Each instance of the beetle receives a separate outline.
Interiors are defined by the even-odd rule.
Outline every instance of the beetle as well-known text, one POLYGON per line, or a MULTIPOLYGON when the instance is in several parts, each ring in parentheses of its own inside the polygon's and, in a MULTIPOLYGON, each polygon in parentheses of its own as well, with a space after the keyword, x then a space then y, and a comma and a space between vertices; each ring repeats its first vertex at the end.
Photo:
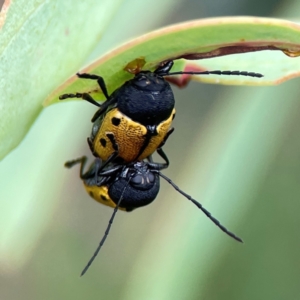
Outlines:
POLYGON ((84 169, 87 159, 86 155, 82 157, 65 163, 66 168, 70 168, 79 163, 80 163, 80 177, 83 181, 84 186, 88 194, 95 200, 100 203, 114 208, 112 215, 110 219, 104 235, 93 255, 83 270, 80 276, 84 275, 96 257, 104 243, 107 237, 116 214, 118 210, 123 210, 129 212, 137 208, 148 205, 155 200, 159 192, 160 184, 160 177, 166 180, 177 191, 194 204, 216 225, 225 233, 236 240, 242 242, 240 238, 228 230, 215 218, 198 202, 175 185, 171 179, 159 172, 167 167, 162 163, 153 163, 151 156, 148 161, 142 160, 124 164, 110 163, 101 169, 101 160, 95 159, 89 168, 85 173, 84 169))
POLYGON ((81 98, 99 107, 92 119, 93 125, 91 135, 88 139, 89 146, 94 156, 106 162, 102 165, 102 169, 111 162, 116 161, 116 163, 127 163, 136 161, 140 161, 148 157, 156 151, 164 159, 166 168, 169 164, 169 160, 162 148, 168 138, 173 131, 171 124, 175 116, 175 99, 170 84, 166 81, 164 77, 173 75, 190 74, 207 75, 211 74, 224 75, 236 75, 256 77, 263 77, 259 73, 239 71, 226 71, 180 72, 170 72, 173 65, 173 61, 169 60, 160 65, 153 71, 138 71, 132 79, 127 81, 109 96, 104 79, 100 76, 86 73, 77 74, 78 78, 96 80, 106 99, 104 103, 100 104, 96 101, 87 93, 64 94, 59 97, 60 100, 71 98, 81 98))
POLYGON ((137 208, 150 204, 157 196, 160 187, 158 174, 153 173, 167 167, 161 163, 153 163, 142 161, 137 161, 133 163, 123 164, 117 164, 111 163, 99 172, 102 162, 96 158, 89 168, 88 171, 84 172, 84 167, 88 158, 85 156, 82 157, 65 163, 65 167, 70 168, 76 164, 80 163, 80 177, 83 181, 86 192, 96 201, 107 206, 114 208, 116 207, 121 196, 122 196, 122 202, 118 207, 118 209, 129 212, 137 208), (123 189, 127 186, 125 190, 123 189))

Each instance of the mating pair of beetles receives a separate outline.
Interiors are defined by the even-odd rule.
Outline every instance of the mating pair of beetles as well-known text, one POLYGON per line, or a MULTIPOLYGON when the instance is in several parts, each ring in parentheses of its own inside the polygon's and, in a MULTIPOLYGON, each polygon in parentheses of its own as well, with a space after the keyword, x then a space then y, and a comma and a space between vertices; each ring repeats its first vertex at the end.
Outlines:
POLYGON ((240 238, 228 230, 199 203, 181 190, 167 177, 160 172, 169 166, 169 160, 162 148, 173 131, 171 124, 175 116, 175 102, 173 93, 169 83, 165 80, 166 76, 189 74, 207 75, 211 74, 224 75, 238 75, 256 77, 262 77, 260 73, 233 71, 171 72, 173 61, 164 62, 154 71, 138 71, 131 80, 127 81, 109 96, 104 79, 100 76, 86 73, 78 74, 78 78, 96 80, 106 99, 103 104, 99 104, 87 93, 64 94, 60 96, 60 100, 71 98, 81 98, 99 107, 92 119, 93 124, 91 135, 88 139, 88 143, 95 160, 85 173, 84 168, 87 158, 84 156, 78 159, 66 162, 65 166, 69 168, 80 162, 80 175, 87 193, 95 200, 114 209, 103 237, 95 252, 80 275, 83 276, 99 252, 107 237, 114 218, 119 209, 128 212, 151 203, 156 197, 159 191, 161 177, 173 186, 176 190, 193 203, 224 232, 236 240, 242 242, 240 238), (152 155, 156 151, 164 161, 164 163, 153 162, 152 155))

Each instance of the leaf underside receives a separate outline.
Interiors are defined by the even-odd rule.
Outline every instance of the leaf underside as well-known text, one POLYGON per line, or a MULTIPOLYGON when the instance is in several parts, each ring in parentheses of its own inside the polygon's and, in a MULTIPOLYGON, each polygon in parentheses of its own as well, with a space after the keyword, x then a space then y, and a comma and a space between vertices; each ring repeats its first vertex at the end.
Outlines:
MULTIPOLYGON (((219 76, 215 75, 203 76, 193 76, 189 78, 209 83, 240 85, 274 85, 299 75, 300 69, 300 59, 295 58, 300 54, 300 26, 294 23, 277 19, 250 17, 229 17, 225 18, 216 18, 199 20, 175 25, 158 30, 140 37, 110 52, 81 71, 100 75, 104 78, 108 89, 110 93, 132 77, 125 67, 140 58, 145 60, 144 70, 152 70, 162 62, 172 59, 176 61, 173 71, 177 71, 185 69, 204 70, 237 70, 261 73, 265 76, 261 79, 256 78, 237 76, 219 76)), ((58 101, 58 96, 64 93, 89 92, 96 100, 105 100, 96 82, 88 80, 80 80, 74 75, 47 97, 43 105, 48 105, 58 101)))

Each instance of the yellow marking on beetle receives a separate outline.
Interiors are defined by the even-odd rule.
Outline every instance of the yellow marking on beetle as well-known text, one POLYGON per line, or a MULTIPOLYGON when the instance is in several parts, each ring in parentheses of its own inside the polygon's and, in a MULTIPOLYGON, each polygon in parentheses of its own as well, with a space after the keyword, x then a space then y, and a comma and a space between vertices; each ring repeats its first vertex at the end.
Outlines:
MULTIPOLYGON (((102 204, 110 207, 115 208, 116 206, 115 202, 111 199, 108 193, 108 189, 107 186, 103 185, 104 186, 97 186, 95 185, 91 186, 84 184, 84 186, 87 192, 93 199, 102 204)), ((121 210, 126 211, 126 209, 121 207, 118 208, 121 210)))
POLYGON ((130 162, 136 160, 142 160, 146 158, 154 152, 155 152, 164 139, 171 126, 172 120, 175 113, 175 108, 169 118, 158 125, 157 130, 158 134, 150 139, 148 146, 138 158, 137 157, 143 145, 147 131, 146 127, 137 122, 134 121, 119 111, 117 107, 106 113, 100 128, 93 141, 93 148, 95 153, 104 161, 115 151, 110 140, 108 139, 107 134, 113 134, 116 142, 119 148, 119 156, 126 162, 130 162), (100 142, 101 138, 106 140, 106 144, 104 147, 100 142), (118 125, 113 125, 113 119, 119 119, 118 125))

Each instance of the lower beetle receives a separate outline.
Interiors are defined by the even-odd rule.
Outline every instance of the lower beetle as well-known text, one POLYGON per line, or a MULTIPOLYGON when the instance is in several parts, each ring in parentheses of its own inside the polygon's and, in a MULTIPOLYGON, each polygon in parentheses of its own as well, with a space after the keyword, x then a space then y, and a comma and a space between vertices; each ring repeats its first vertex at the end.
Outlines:
POLYGON ((108 235, 115 216, 118 210, 131 211, 135 209, 149 204, 154 201, 159 191, 160 185, 160 177, 164 179, 170 184, 181 194, 197 206, 212 221, 223 231, 228 235, 241 243, 243 241, 233 233, 228 230, 216 219, 198 202, 184 192, 167 177, 159 171, 166 168, 166 164, 154 163, 150 157, 148 162, 144 160, 126 164, 117 164, 111 163, 107 165, 101 170, 101 159, 96 159, 85 173, 83 169, 87 160, 85 156, 65 163, 66 168, 70 168, 76 164, 80 163, 80 176, 83 181, 84 186, 88 194, 97 201, 103 204, 115 208, 110 219, 104 235, 99 244, 95 252, 80 275, 83 276, 88 269, 99 252, 108 235))

